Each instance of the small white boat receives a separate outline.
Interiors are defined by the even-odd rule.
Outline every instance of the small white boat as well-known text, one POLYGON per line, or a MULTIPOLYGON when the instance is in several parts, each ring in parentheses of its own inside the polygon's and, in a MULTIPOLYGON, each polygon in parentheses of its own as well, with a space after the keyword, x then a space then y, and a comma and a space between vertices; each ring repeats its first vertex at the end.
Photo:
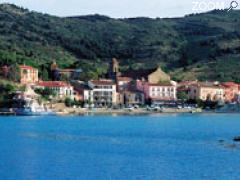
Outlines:
POLYGON ((38 102, 38 100, 37 100, 39 96, 30 88, 32 87, 27 87, 27 90, 24 92, 17 93, 15 97, 14 98, 15 101, 20 102, 21 102, 22 105, 14 110, 14 112, 16 115, 27 116, 35 116, 50 115, 54 115, 55 113, 48 109, 38 102))

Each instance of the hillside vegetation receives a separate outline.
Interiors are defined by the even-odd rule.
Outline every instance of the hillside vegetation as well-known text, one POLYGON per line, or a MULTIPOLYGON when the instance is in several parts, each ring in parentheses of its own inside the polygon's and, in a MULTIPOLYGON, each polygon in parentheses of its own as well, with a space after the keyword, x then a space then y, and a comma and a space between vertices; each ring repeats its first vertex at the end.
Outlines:
POLYGON ((39 68, 40 73, 47 68, 52 61, 56 60, 60 67, 82 68, 87 76, 94 77, 100 77, 106 72, 108 63, 113 56, 120 60, 121 66, 123 71, 129 68, 137 69, 146 68, 151 68, 160 65, 177 80, 196 79, 205 80, 240 81, 240 11, 232 11, 228 13, 225 11, 214 11, 202 14, 190 15, 183 18, 163 19, 138 18, 120 19, 114 19, 104 16, 97 15, 62 18, 34 12, 9 4, 0 4, 0 64, 25 63, 39 68))

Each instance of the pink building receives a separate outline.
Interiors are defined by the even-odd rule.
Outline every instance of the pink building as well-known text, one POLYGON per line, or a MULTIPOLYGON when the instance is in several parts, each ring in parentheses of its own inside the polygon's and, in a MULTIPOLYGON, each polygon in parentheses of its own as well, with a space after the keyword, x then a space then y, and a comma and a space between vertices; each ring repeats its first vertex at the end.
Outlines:
POLYGON ((137 89, 143 92, 144 92, 145 98, 147 100, 149 100, 156 104, 157 103, 173 101, 176 101, 177 99, 176 94, 176 90, 177 86, 175 82, 157 83, 156 84, 150 83, 143 81, 137 80, 136 83, 137 89))
POLYGON ((237 100, 237 97, 239 93, 239 85, 233 82, 224 82, 226 83, 222 83, 222 85, 225 89, 225 91, 223 92, 225 92, 224 96, 225 102, 233 102, 237 100))

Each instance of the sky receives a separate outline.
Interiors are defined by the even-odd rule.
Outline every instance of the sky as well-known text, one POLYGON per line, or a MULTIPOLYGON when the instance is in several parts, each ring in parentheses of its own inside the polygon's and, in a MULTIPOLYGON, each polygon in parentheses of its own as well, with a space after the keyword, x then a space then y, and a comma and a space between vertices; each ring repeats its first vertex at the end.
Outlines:
MULTIPOLYGON (((36 11, 53 15, 62 16, 60 17, 69 16, 95 14, 107 15, 114 18, 137 17, 161 17, 179 17, 183 16, 187 14, 203 12, 208 11, 214 9, 229 8, 230 6, 231 0, 0 0, 0 3, 12 3, 25 8, 36 11)), ((240 4, 240 0, 236 0, 240 4)))

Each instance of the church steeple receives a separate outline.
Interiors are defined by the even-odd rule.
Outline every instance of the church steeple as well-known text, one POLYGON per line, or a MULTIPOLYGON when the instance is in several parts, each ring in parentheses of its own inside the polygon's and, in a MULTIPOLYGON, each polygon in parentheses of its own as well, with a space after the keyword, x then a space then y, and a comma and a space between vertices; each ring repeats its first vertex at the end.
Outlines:
POLYGON ((52 62, 50 69, 51 67, 51 77, 52 81, 59 81, 60 80, 60 76, 58 66, 55 60, 54 59, 53 64, 52 62))
POLYGON ((58 68, 58 67, 56 62, 55 59, 51 65, 51 71, 59 69, 58 68))
POLYGON ((108 73, 109 78, 115 80, 116 80, 117 77, 120 76, 119 63, 117 59, 115 58, 114 57, 110 63, 108 73))
POLYGON ((112 72, 117 73, 119 73, 119 63, 116 58, 113 58, 112 61, 111 65, 112 67, 112 72))

